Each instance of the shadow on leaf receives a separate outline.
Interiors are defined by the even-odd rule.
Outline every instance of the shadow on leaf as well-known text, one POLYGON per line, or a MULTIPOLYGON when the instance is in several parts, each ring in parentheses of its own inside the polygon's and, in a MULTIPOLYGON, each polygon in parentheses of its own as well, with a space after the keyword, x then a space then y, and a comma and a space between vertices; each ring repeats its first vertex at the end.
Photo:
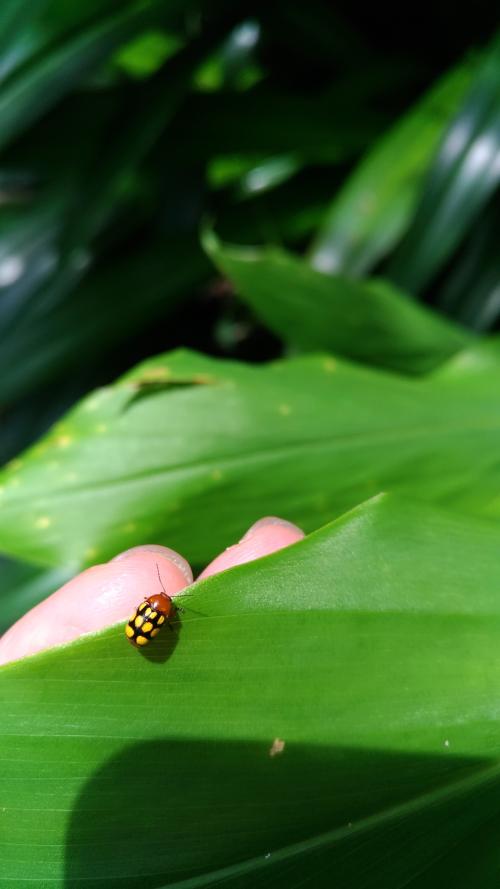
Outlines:
MULTIPOLYGON (((358 853, 367 845, 366 829, 359 822, 443 787, 470 782, 484 761, 457 758, 447 754, 436 756, 414 756, 295 744, 279 738, 263 743, 167 740, 134 744, 107 762, 87 783, 77 801, 68 828, 66 848, 66 887, 74 887, 124 889, 186 885, 274 886, 295 887, 295 882, 317 888, 331 887, 334 872, 336 887, 351 887, 359 867, 370 869, 369 853, 384 864, 392 861, 386 841, 363 853, 361 864, 358 853)), ((420 839, 432 853, 434 828, 430 839, 420 826, 420 839)), ((495 780, 495 802, 500 794, 495 780)), ((433 806, 434 817, 439 816, 439 807, 433 806)), ((412 841, 411 829, 404 842, 412 841)))

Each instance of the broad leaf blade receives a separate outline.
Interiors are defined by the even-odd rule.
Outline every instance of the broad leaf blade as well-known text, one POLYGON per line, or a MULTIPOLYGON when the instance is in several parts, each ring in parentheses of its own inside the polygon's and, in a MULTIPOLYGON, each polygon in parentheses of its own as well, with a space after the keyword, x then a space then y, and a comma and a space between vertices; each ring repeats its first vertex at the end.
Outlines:
POLYGON ((214 261, 234 284, 238 293, 270 328, 290 344, 306 350, 325 349, 352 359, 413 374, 425 372, 434 368, 469 343, 468 334, 412 300, 383 280, 359 281, 339 276, 328 276, 311 268, 308 264, 292 255, 276 249, 261 250, 221 245, 212 233, 205 235, 205 247, 214 261))
POLYGON ((497 691, 500 675, 497 654, 500 639, 498 532, 491 525, 384 497, 365 504, 294 547, 215 577, 187 592, 182 620, 173 633, 160 636, 147 658, 127 645, 122 625, 3 669, 0 674, 3 847, 0 874, 9 885, 21 887, 36 867, 37 882, 52 889, 85 881, 85 886, 159 887, 238 886, 330 887, 332 871, 340 888, 394 889, 427 876, 426 886, 443 886, 440 859, 449 854, 447 878, 463 887, 462 842, 469 855, 464 868, 481 867, 485 886, 495 869, 496 834, 487 831, 478 849, 473 838, 485 821, 500 817, 497 691))

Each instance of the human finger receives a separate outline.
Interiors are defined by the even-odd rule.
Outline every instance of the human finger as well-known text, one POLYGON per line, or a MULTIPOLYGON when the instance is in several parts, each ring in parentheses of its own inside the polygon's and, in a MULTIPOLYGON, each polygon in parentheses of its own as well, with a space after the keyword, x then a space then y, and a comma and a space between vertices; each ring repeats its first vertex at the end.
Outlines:
POLYGON ((108 563, 98 565, 88 569, 74 578, 28 612, 9 629, 0 640, 0 664, 23 657, 53 646, 69 642, 84 634, 96 631, 114 623, 129 618, 137 604, 146 596, 161 590, 158 574, 165 589, 170 596, 174 596, 192 582, 192 573, 189 565, 178 553, 165 547, 153 544, 134 548, 118 555, 108 563))
POLYGON ((242 539, 236 544, 227 548, 224 552, 218 555, 204 570, 198 579, 203 579, 232 567, 254 560, 297 542, 304 537, 304 533, 299 527, 288 521, 275 516, 263 517, 250 527, 242 539))

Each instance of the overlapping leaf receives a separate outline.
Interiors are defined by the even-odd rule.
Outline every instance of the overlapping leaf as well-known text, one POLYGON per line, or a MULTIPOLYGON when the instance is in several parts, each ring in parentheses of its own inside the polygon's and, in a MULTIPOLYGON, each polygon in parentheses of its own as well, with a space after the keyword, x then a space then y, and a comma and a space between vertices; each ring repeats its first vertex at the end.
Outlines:
POLYGON ((0 550, 47 565, 101 560, 130 545, 154 539, 179 549, 197 564, 203 563, 263 514, 282 514, 311 530, 379 490, 397 490, 475 514, 500 517, 498 448, 500 444, 499 399, 500 365, 490 360, 485 369, 469 372, 454 358, 454 370, 416 381, 344 364, 327 355, 278 362, 260 368, 211 359, 180 351, 145 363, 116 384, 91 394, 31 450, 10 465, 0 476, 0 550))
POLYGON ((470 339, 469 334, 420 305, 383 280, 359 281, 340 276, 328 276, 313 269, 302 260, 277 249, 260 250, 231 247, 219 244, 213 233, 205 236, 206 248, 214 261, 234 284, 237 292, 269 327, 288 343, 306 350, 326 349, 356 360, 409 373, 420 373, 432 369, 466 345, 470 339))

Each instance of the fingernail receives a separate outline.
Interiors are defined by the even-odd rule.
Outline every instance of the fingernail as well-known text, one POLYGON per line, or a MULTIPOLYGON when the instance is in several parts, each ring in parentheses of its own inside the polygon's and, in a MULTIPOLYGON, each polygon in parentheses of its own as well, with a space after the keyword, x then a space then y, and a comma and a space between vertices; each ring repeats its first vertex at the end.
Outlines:
POLYGON ((156 553, 174 564, 182 573, 190 585, 193 581, 193 576, 191 568, 188 562, 177 552, 165 546, 153 544, 139 545, 122 552, 111 559, 110 562, 127 559, 139 552, 151 552, 156 553))
POLYGON ((303 536, 304 536, 304 532, 296 525, 290 521, 273 516, 269 516, 260 519, 252 525, 241 539, 242 542, 252 537, 260 528, 268 526, 280 526, 285 527, 303 536))

